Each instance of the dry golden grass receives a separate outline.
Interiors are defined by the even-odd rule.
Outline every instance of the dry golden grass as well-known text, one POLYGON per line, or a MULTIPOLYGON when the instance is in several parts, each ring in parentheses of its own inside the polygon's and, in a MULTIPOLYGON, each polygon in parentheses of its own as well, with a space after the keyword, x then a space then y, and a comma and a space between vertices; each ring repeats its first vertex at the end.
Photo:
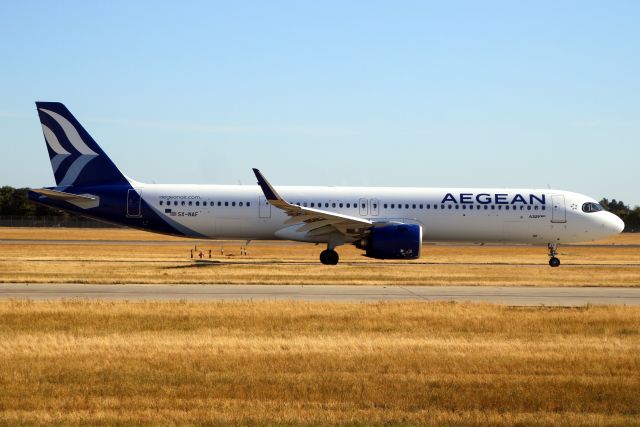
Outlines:
POLYGON ((0 246, 0 282, 67 283, 130 283, 323 284, 399 285, 463 285, 590 286, 640 286, 640 235, 623 235, 597 246, 561 246, 560 253, 563 265, 555 270, 547 266, 546 248, 526 246, 492 246, 424 245, 422 259, 414 261, 372 260, 362 256, 362 252, 350 246, 338 247, 342 262, 337 266, 322 266, 317 259, 322 246, 273 242, 255 242, 249 245, 249 256, 241 256, 239 249, 243 242, 200 242, 125 229, 66 230, 62 229, 4 229, 0 230, 0 239, 5 240, 0 246), (205 253, 204 262, 190 260, 190 250, 195 245, 205 253), (212 249, 212 260, 208 259, 208 249, 212 249))
POLYGON ((0 423, 113 424, 159 423, 164 424, 357 424, 570 425, 637 425, 640 421, 640 307, 589 307, 581 309, 528 309, 486 305, 439 303, 328 304, 295 302, 221 303, 0 302, 0 423))

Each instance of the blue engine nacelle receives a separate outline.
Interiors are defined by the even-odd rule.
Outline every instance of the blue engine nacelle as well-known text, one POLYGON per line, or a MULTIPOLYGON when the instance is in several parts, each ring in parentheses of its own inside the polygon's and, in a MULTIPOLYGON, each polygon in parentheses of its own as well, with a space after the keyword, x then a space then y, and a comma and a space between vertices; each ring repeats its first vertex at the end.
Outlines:
POLYGON ((415 224, 392 224, 384 226, 371 228, 369 236, 356 246, 366 250, 366 256, 379 259, 416 259, 420 257, 422 244, 422 226, 415 224))

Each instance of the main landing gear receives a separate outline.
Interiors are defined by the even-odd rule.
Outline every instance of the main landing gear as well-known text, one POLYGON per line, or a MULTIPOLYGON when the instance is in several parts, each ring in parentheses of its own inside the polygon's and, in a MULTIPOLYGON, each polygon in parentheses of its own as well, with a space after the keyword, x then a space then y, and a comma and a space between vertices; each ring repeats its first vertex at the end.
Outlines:
POLYGON ((322 251, 320 255, 320 260, 322 264, 327 265, 334 265, 338 264, 339 259, 339 255, 338 254, 335 250, 331 249, 327 249, 323 251, 322 251))
POLYGON ((552 267, 557 267, 560 265, 560 261, 556 256, 558 252, 557 253, 558 244, 554 243, 549 243, 548 246, 550 259, 548 264, 552 267))

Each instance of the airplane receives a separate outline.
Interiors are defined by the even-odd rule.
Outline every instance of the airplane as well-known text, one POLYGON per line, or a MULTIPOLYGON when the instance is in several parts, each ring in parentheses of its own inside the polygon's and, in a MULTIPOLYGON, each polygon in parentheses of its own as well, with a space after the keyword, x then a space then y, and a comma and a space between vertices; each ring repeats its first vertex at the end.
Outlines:
POLYGON ((548 245, 549 266, 559 267, 558 245, 562 243, 585 242, 599 240, 622 232, 624 224, 620 218, 607 211, 593 198, 573 192, 549 189, 340 187, 320 186, 273 186, 258 169, 253 169, 258 185, 217 185, 149 184, 136 181, 123 174, 78 121, 61 102, 35 102, 57 186, 34 189, 28 193, 31 201, 91 218, 152 232, 199 239, 288 240, 327 245, 320 255, 321 264, 336 265, 340 261, 335 247, 350 244, 364 251, 365 256, 376 259, 420 259, 423 242, 456 242, 548 245))

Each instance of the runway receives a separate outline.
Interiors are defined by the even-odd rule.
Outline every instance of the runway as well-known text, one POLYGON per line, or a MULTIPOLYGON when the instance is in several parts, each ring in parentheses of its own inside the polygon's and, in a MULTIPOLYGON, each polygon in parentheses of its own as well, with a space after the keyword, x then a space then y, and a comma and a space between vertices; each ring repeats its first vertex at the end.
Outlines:
POLYGON ((122 285, 96 284, 28 284, 6 283, 0 285, 0 299, 60 300, 65 299, 149 301, 183 300, 188 301, 250 301, 273 300, 295 300, 329 302, 427 301, 483 302, 519 306, 574 306, 615 304, 622 305, 640 305, 640 288, 578 287, 522 287, 460 286, 385 286, 283 285, 203 285, 181 284, 169 285, 134 284, 122 285))

